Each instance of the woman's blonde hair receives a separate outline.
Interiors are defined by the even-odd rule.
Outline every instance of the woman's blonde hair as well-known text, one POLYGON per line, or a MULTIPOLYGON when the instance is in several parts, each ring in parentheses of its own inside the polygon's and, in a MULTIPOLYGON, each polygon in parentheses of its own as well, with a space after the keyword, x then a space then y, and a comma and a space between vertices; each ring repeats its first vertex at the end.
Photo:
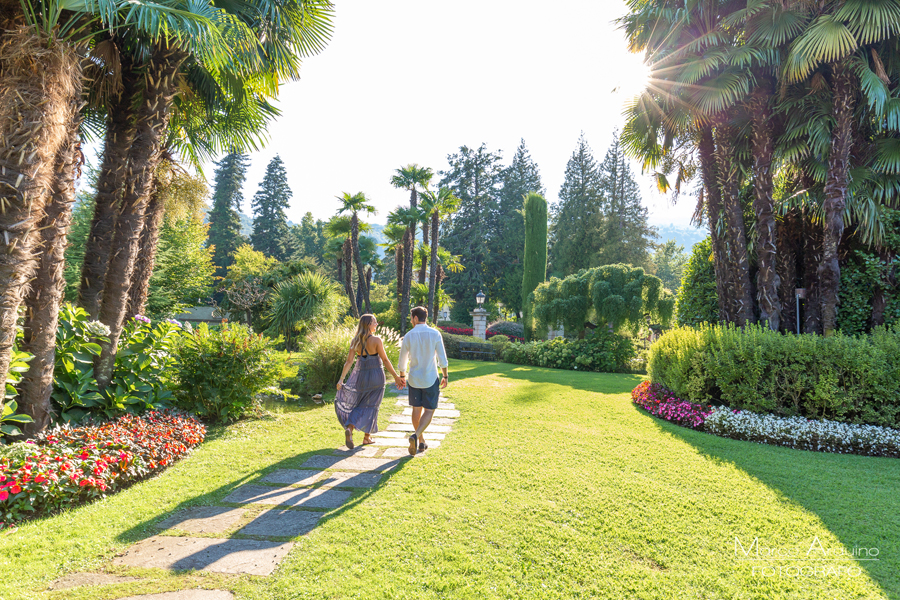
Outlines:
POLYGON ((351 350, 360 350, 360 354, 365 349, 365 345, 368 339, 371 335, 370 329, 371 325, 375 320, 375 316, 371 314, 365 314, 360 317, 355 334, 351 342, 351 350))

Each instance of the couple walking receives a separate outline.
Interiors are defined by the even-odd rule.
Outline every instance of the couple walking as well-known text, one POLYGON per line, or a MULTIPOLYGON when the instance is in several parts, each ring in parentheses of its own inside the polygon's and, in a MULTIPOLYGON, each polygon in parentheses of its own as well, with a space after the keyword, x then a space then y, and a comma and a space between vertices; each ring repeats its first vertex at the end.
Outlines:
POLYGON ((378 323, 374 315, 366 314, 361 317, 337 386, 335 410, 340 423, 344 428, 346 446, 350 449, 354 448, 353 433, 356 428, 364 432, 363 445, 374 443, 370 435, 377 432, 378 411, 384 395, 385 377, 382 365, 387 366, 399 390, 409 385, 409 404, 412 408, 412 424, 415 431, 409 438, 409 454, 414 455, 427 449, 424 434, 438 405, 440 390, 448 386, 448 361, 440 332, 426 325, 428 312, 424 307, 414 307, 411 312, 412 328, 402 340, 397 372, 386 355, 382 340, 375 335, 378 323), (356 365, 346 382, 344 380, 355 359, 356 365), (438 378, 438 363, 443 377, 438 378), (408 379, 403 375, 408 372, 408 379))

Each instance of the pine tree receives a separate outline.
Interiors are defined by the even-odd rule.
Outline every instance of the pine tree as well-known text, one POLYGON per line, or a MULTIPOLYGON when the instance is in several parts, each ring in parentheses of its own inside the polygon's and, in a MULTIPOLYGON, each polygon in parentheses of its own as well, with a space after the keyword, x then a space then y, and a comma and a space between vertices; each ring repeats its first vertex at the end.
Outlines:
POLYGON ((239 213, 243 199, 242 188, 249 163, 248 157, 242 153, 231 152, 216 164, 215 181, 212 203, 212 208, 209 213, 209 245, 214 247, 213 261, 216 267, 216 276, 225 277, 227 268, 231 263, 233 254, 246 240, 240 233, 241 226, 239 213))
POLYGON ((288 231, 287 219, 285 211, 290 205, 289 201, 292 195, 287 179, 286 170, 280 156, 276 155, 268 164, 264 178, 252 201, 254 219, 251 240, 254 249, 284 261, 287 257, 287 250, 285 244, 288 231))
POLYGON ((566 276, 590 266, 591 252, 587 251, 595 246, 596 231, 595 229, 602 204, 601 186, 602 182, 595 160, 582 132, 578 141, 578 145, 566 167, 565 178, 559 194, 560 201, 552 206, 549 238, 550 248, 550 269, 556 275, 566 276))
POLYGON ((598 169, 602 201, 600 213, 595 215, 596 220, 592 227, 596 231, 594 251, 591 257, 591 266, 598 266, 612 264, 629 264, 635 266, 642 266, 648 263, 650 250, 657 235, 655 229, 648 225, 648 210, 641 205, 641 192, 628 164, 624 149, 617 133, 614 138, 603 161, 598 169))
POLYGON ((497 274, 493 287, 496 291, 498 300, 507 308, 517 313, 522 310, 523 255, 525 243, 525 224, 523 216, 524 198, 531 193, 544 194, 538 167, 533 161, 522 138, 510 165, 502 171, 502 182, 499 194, 496 236, 491 236, 495 242, 490 246, 491 267, 487 270, 497 274))
POLYGON ((523 259, 523 280, 521 286, 522 295, 521 299, 524 315, 525 339, 531 341, 533 333, 533 324, 532 307, 529 301, 529 296, 539 284, 545 280, 547 265, 547 204, 545 199, 539 194, 532 192, 527 195, 524 202, 525 206, 523 259))
POLYGON ((320 264, 325 264, 325 244, 327 240, 324 229, 325 222, 314 218, 311 212, 306 212, 298 225, 293 225, 288 231, 285 244, 291 260, 298 260, 302 258, 309 258, 314 259, 320 264))
POLYGON ((493 290, 485 285, 493 279, 486 273, 487 263, 487 250, 492 242, 491 235, 495 230, 489 225, 496 219, 498 190, 501 179, 501 154, 490 152, 483 143, 479 148, 474 150, 465 146, 460 147, 458 153, 448 155, 449 170, 440 172, 442 179, 438 187, 449 187, 460 201, 459 208, 450 220, 449 232, 442 238, 442 244, 451 254, 464 256, 466 270, 449 278, 444 288, 455 301, 452 318, 456 320, 469 320, 468 312, 474 308, 476 295, 480 290, 489 296, 489 301, 494 299, 493 290))

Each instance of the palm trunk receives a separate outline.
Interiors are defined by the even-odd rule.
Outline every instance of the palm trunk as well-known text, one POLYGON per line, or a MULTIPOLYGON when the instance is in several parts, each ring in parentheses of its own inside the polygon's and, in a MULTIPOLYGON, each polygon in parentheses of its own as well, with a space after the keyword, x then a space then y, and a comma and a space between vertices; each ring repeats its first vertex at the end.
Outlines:
POLYGON ((724 212, 728 229, 728 264, 730 268, 733 284, 733 298, 735 302, 734 322, 742 327, 754 321, 754 310, 749 271, 749 263, 743 212, 739 196, 739 181, 738 166, 735 157, 734 140, 737 132, 731 127, 719 124, 716 131, 716 155, 718 166, 718 174, 724 212))
POLYGON ((361 261, 359 249, 359 229, 357 213, 354 212, 351 219, 351 229, 352 241, 353 259, 357 268, 358 284, 365 306, 366 314, 371 314, 369 290, 366 280, 364 267, 361 261))
POLYGON ((822 309, 821 315, 823 332, 826 337, 832 335, 836 329, 837 307, 839 298, 840 270, 838 250, 844 230, 843 216, 849 176, 849 158, 852 142, 853 84, 853 76, 849 66, 842 61, 833 65, 832 70, 833 118, 835 123, 832 135, 832 146, 828 164, 828 171, 824 190, 825 194, 824 207, 824 229, 822 261, 818 268, 822 309))
POLYGON ((776 268, 780 282, 779 291, 781 322, 781 330, 787 332, 794 332, 798 331, 797 311, 795 295, 795 290, 798 286, 798 275, 799 235, 801 231, 801 222, 797 213, 792 211, 785 215, 783 219, 777 226, 777 242, 778 252, 776 258, 776 268))
POLYGON ((402 290, 404 266, 404 247, 402 242, 398 242, 395 247, 396 282, 397 301, 398 311, 399 313, 400 301, 402 294, 402 290))
POLYGON ((343 255, 343 261, 346 267, 344 270, 344 279, 343 283, 351 308, 351 312, 355 318, 359 318, 360 315, 352 285, 352 258, 351 241, 348 237, 345 241, 342 247, 343 255))
POLYGON ((436 211, 432 214, 431 221, 431 256, 429 265, 430 269, 429 276, 428 312, 431 317, 433 323, 437 323, 437 314, 435 310, 435 297, 437 288, 436 285, 438 244, 439 226, 439 215, 436 211))
MULTIPOLYGON (((415 233, 417 228, 416 223, 412 223, 407 229, 403 239, 404 247, 404 262, 402 294, 399 299, 400 320, 401 328, 401 335, 404 335, 407 329, 408 314, 410 309, 410 295, 414 258, 413 254, 415 245, 415 233)), ((417 190, 411 188, 410 203, 411 210, 417 208, 417 190)))
POLYGON ((52 415, 51 395, 53 390, 56 342, 59 308, 65 291, 64 256, 75 197, 75 174, 79 157, 77 143, 80 120, 77 102, 73 102, 72 114, 74 119, 67 128, 69 138, 58 153, 51 191, 51 199, 39 227, 41 242, 40 257, 34 280, 25 301, 26 308, 23 342, 20 349, 34 356, 19 386, 19 410, 33 418, 33 422, 25 425, 22 430, 28 438, 43 430, 49 425, 52 415))
MULTIPOLYGON (((418 276, 418 282, 424 285, 426 276, 428 261, 423 251, 421 264, 418 276)), ((425 221, 422 225, 423 248, 429 244, 428 225, 425 221)))
POLYGON ((79 293, 79 304, 88 312, 92 319, 97 319, 99 315, 103 289, 110 255, 117 208, 126 182, 128 171, 128 154, 134 140, 136 128, 132 103, 136 94, 137 79, 130 59, 126 53, 122 53, 123 87, 121 94, 110 108, 102 163, 98 179, 91 230, 86 242, 79 293))
POLYGON ((113 247, 104 284, 99 320, 110 328, 109 342, 100 342, 102 352, 94 361, 96 379, 101 389, 105 388, 111 379, 118 343, 124 324, 128 293, 137 257, 144 215, 150 194, 154 173, 159 161, 166 132, 171 104, 178 89, 176 78, 180 65, 187 56, 182 50, 159 43, 154 47, 147 65, 143 101, 136 115, 137 129, 129 156, 129 172, 114 230, 113 247))
POLYGON ((813 223, 809 214, 803 214, 803 225, 804 233, 803 238, 805 243, 804 252, 804 287, 806 291, 806 298, 804 302, 803 321, 803 332, 808 333, 821 333, 821 323, 820 282, 818 276, 818 269, 822 259, 822 248, 823 234, 822 229, 813 223))
POLYGON ((144 313, 148 296, 150 281, 154 268, 161 227, 165 212, 165 206, 161 196, 160 180, 154 175, 153 188, 145 213, 140 239, 139 248, 131 283, 128 292, 128 301, 126 311, 126 318, 144 313))
POLYGON ((757 296, 760 313, 760 321, 768 324, 769 328, 775 331, 780 330, 781 308, 778 293, 779 281, 776 271, 777 248, 776 243, 776 223, 774 215, 772 159, 773 154, 772 117, 769 101, 772 95, 771 83, 767 82, 755 90, 751 103, 751 112, 754 116, 752 143, 754 182, 754 210, 757 221, 757 237, 756 244, 758 268, 757 279, 757 296))
POLYGON ((6 381, 15 339, 19 309, 37 265, 36 246, 41 241, 38 227, 51 196, 51 188, 60 151, 71 142, 69 130, 76 117, 81 93, 81 63, 69 44, 43 36, 30 27, 20 26, 4 34, 0 40, 0 195, 0 385, 6 381))
POLYGON ((715 145, 711 125, 703 125, 700 131, 700 140, 698 147, 707 211, 707 219, 711 235, 719 312, 719 321, 724 322, 732 321, 731 299, 729 293, 729 271, 726 264, 726 255, 724 241, 719 234, 718 225, 722 214, 721 203, 721 195, 718 185, 717 168, 715 158, 715 145))

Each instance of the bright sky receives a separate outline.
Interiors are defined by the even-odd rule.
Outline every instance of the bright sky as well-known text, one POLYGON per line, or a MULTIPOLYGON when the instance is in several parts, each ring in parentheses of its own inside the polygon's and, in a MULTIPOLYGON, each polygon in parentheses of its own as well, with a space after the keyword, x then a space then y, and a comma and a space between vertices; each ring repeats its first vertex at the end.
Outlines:
MULTIPOLYGON (((638 55, 628 54, 622 34, 612 22, 626 11, 621 0, 456 0, 452 3, 416 0, 336 0, 335 36, 322 54, 305 60, 302 79, 282 86, 279 105, 283 114, 270 128, 271 141, 264 151, 252 154, 243 210, 250 215, 250 201, 272 156, 279 153, 287 166, 293 197, 288 217, 297 223, 306 211, 326 220, 336 212, 339 193, 363 191, 379 209, 374 221, 383 223, 389 210, 408 201, 408 194, 391 187, 389 181, 396 168, 413 162, 439 170, 447 168, 446 156, 462 145, 476 147, 484 141, 490 150, 501 150, 507 165, 522 137, 539 167, 550 203, 556 202, 566 164, 583 129, 598 161, 603 158, 614 129, 622 127, 622 104, 644 86, 647 71, 638 55)), ((647 178, 640 178, 653 224, 687 226, 694 205, 687 196, 676 206, 655 191, 647 178)))

